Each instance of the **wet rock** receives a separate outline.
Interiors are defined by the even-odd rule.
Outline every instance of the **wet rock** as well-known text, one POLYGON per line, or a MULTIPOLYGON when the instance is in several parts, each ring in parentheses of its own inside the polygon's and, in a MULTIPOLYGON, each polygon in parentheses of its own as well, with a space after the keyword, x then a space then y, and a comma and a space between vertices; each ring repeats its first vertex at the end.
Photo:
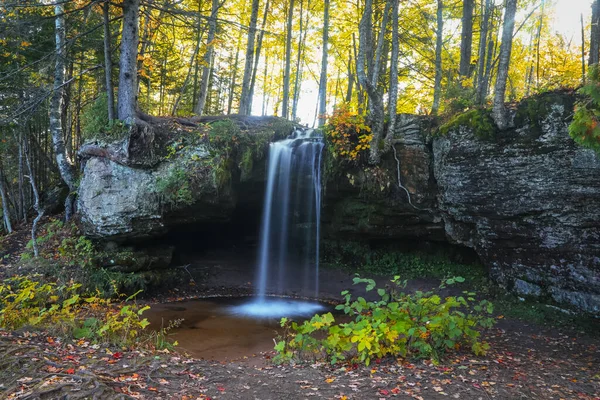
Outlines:
POLYGON ((504 286, 526 295, 546 296, 562 303, 568 303, 589 311, 598 312, 600 307, 600 182, 598 178, 600 159, 596 154, 580 147, 568 136, 568 124, 573 111, 574 95, 567 93, 548 93, 523 102, 513 112, 514 128, 483 137, 471 126, 459 124, 449 129, 447 135, 437 137, 433 142, 435 180, 438 186, 439 209, 443 218, 447 237, 453 242, 474 248, 489 268, 492 277, 504 286))

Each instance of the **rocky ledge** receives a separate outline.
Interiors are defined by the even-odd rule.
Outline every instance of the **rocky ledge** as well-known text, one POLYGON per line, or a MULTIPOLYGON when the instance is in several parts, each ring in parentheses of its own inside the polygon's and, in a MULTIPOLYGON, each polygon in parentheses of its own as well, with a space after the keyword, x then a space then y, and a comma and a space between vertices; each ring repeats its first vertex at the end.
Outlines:
POLYGON ((264 171, 269 142, 289 135, 294 128, 293 124, 280 118, 242 117, 232 116, 228 119, 206 118, 190 120, 153 118, 142 125, 135 126, 120 139, 110 143, 87 142, 79 151, 83 161, 83 173, 78 195, 78 207, 84 232, 88 237, 112 240, 137 239, 156 236, 175 226, 198 223, 210 224, 228 221, 241 202, 260 210, 264 171))

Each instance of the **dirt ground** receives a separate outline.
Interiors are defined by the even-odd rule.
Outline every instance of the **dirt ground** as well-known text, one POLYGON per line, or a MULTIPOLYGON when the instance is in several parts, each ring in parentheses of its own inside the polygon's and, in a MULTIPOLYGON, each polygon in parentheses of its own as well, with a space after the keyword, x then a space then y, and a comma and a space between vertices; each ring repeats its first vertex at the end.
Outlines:
MULTIPOLYGON (((394 359, 379 360, 368 367, 353 364, 329 365, 308 361, 304 364, 280 366, 271 364, 272 350, 262 351, 234 362, 202 360, 188 355, 181 349, 174 352, 146 352, 135 349, 107 349, 82 340, 62 340, 43 333, 24 330, 13 332, 0 331, 0 399, 246 399, 250 400, 309 399, 439 399, 446 398, 469 399, 571 399, 600 400, 600 334, 592 336, 568 330, 542 328, 527 322, 500 318, 496 327, 483 334, 492 347, 485 357, 475 357, 469 354, 457 354, 439 366, 429 362, 394 359)), ((168 302, 188 300, 195 297, 227 293, 239 295, 252 293, 253 262, 246 257, 225 257, 221 254, 209 256, 185 265, 180 272, 190 277, 190 284, 156 293, 156 298, 150 301, 168 302)), ((333 299, 340 290, 350 287, 352 276, 340 271, 323 271, 322 279, 323 297, 333 299)), ((426 289, 432 282, 422 281, 414 284, 426 289)))

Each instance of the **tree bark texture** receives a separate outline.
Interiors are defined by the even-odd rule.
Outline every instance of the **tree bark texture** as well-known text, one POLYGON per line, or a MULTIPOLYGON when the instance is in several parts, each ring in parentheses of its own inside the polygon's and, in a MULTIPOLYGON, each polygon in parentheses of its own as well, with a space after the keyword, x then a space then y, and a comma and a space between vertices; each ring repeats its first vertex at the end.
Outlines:
POLYGON ((69 188, 70 192, 65 204, 65 217, 68 221, 73 213, 75 186, 75 171, 73 166, 67 155, 66 150, 63 133, 62 115, 63 105, 63 95, 65 76, 65 61, 66 57, 65 36, 64 3, 55 5, 55 33, 56 59, 54 75, 54 87, 50 102, 49 119, 50 128, 56 160, 61 177, 69 188))
POLYGON ((473 22, 474 0, 464 0, 463 3, 462 26, 460 56, 459 75, 467 77, 470 76, 472 48, 473 30, 473 22))
POLYGON ((492 115, 500 130, 508 128, 507 114, 504 102, 509 69, 515 19, 517 4, 517 0, 506 0, 505 7, 505 12, 502 30, 502 40, 500 48, 498 68, 495 89, 492 115))

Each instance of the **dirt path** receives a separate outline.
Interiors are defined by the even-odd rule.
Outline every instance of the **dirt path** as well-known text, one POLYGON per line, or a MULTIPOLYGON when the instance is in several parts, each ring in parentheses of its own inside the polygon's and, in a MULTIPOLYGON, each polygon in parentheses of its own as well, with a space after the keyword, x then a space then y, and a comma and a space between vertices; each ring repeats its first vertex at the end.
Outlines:
POLYGON ((220 363, 198 360, 174 353, 149 354, 138 351, 111 352, 83 341, 62 342, 42 335, 0 333, 0 399, 62 398, 69 399, 83 398, 202 399, 382 399, 392 398, 411 399, 463 398, 467 399, 600 399, 600 350, 594 340, 496 329, 486 336, 494 349, 485 357, 474 358, 468 355, 457 355, 443 365, 435 366, 427 362, 410 363, 399 360, 386 360, 368 367, 345 365, 334 368, 321 364, 308 364, 300 366, 279 366, 253 367, 236 363, 220 363))

